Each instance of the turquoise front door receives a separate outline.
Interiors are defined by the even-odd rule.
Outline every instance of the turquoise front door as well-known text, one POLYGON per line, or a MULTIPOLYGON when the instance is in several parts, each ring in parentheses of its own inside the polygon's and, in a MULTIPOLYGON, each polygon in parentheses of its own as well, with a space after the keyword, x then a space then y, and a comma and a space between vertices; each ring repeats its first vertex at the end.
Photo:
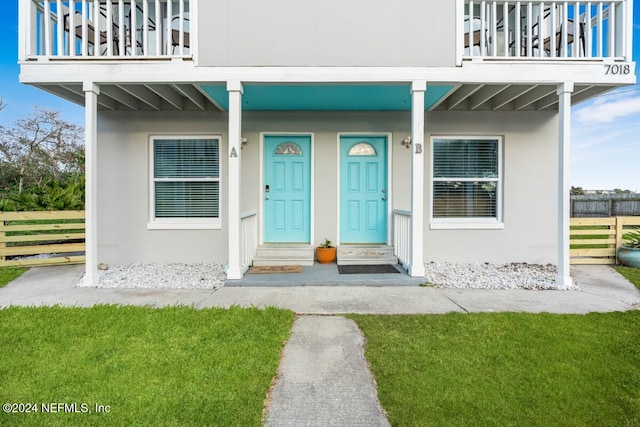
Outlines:
POLYGON ((340 243, 387 243, 387 163, 386 159, 387 143, 387 138, 383 136, 341 136, 340 144, 340 243))
POLYGON ((264 186, 262 190, 264 201, 264 240, 269 243, 284 242, 291 242, 310 243, 311 157, 311 136, 299 135, 272 136, 268 135, 264 139, 264 186))

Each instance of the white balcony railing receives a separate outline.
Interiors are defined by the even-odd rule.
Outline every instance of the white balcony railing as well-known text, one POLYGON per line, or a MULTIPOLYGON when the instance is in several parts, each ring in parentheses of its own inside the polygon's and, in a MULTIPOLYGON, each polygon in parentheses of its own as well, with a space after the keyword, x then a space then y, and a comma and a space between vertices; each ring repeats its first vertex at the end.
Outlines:
POLYGON ((72 1, 50 0, 20 0, 20 27, 21 37, 20 60, 39 58, 103 58, 190 57, 193 25, 190 19, 191 4, 192 0, 80 0, 72 1))
POLYGON ((464 12, 460 20, 462 56, 466 58, 488 58, 511 59, 515 58, 536 59, 602 59, 631 60, 632 2, 627 0, 603 1, 545 1, 464 0, 464 12))
POLYGON ((402 265, 406 267, 410 264, 411 226, 411 212, 399 210, 393 210, 393 242, 394 254, 399 260, 402 265))
POLYGON ((242 270, 246 271, 252 263, 258 247, 258 228, 257 215, 255 212, 249 211, 241 214, 240 231, 241 257, 240 261, 242 270))

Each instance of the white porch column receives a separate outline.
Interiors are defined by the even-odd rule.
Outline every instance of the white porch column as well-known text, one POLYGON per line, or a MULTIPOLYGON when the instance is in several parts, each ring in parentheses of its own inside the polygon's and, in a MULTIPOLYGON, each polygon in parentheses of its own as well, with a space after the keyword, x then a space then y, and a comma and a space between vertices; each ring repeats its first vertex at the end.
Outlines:
POLYGON ((570 276, 570 197, 570 141, 571 119, 571 95, 574 89, 574 85, 571 81, 559 85, 557 91, 559 98, 559 131, 558 184, 558 239, 557 244, 558 250, 557 261, 558 275, 556 279, 556 284, 560 287, 566 287, 572 285, 572 279, 570 276))
POLYGON ((227 81, 227 89, 229 94, 228 149, 228 213, 228 247, 229 257, 227 273, 227 279, 241 279, 243 275, 241 263, 240 228, 240 197, 241 165, 241 135, 242 125, 241 121, 242 117, 242 101, 243 87, 241 81, 227 81))
POLYGON ((86 254, 84 284, 87 286, 94 286, 98 284, 98 272, 97 267, 98 263, 97 244, 97 131, 97 99, 100 92, 99 86, 92 82, 84 82, 83 87, 85 95, 85 231, 86 235, 85 242, 85 252, 86 254))
POLYGON ((426 81, 413 81, 411 86, 412 102, 411 124, 412 164, 411 171, 412 175, 411 184, 411 250, 409 271, 409 275, 413 277, 419 277, 425 275, 423 250, 424 228, 424 124, 426 81))

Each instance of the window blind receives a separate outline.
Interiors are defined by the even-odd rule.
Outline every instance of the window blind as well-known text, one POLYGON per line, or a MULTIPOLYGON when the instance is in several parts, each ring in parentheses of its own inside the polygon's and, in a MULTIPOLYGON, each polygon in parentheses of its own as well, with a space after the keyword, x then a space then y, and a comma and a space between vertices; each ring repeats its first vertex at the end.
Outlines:
POLYGON ((498 142, 495 140, 434 140, 434 178, 498 178, 498 142))
POLYGON ((500 176, 499 153, 499 141, 495 139, 433 139, 433 218, 497 218, 500 176))
POLYGON ((156 182, 155 191, 155 216, 158 218, 219 218, 219 182, 156 182))
POLYGON ((156 218, 219 218, 220 183, 219 144, 218 139, 156 139, 153 144, 154 174, 154 205, 156 218))
POLYGON ((210 140, 194 139, 192 140, 156 140, 154 144, 154 168, 155 178, 219 178, 219 145, 217 140, 210 140))

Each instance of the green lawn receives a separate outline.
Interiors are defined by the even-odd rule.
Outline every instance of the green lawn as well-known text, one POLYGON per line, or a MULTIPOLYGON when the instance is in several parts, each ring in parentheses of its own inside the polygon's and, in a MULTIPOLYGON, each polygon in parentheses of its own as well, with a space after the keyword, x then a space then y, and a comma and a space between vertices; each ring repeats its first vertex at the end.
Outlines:
POLYGON ((90 410, 94 413, 33 413, 26 414, 0 413, 0 425, 113 425, 117 426, 150 425, 177 426, 190 425, 259 426, 266 394, 277 369, 281 349, 289 335, 294 316, 292 312, 274 309, 211 309, 197 310, 187 307, 156 309, 122 306, 97 306, 92 308, 6 308, 0 312, 0 402, 35 403, 40 411, 43 403, 76 404, 76 411, 90 410), (95 413, 96 404, 110 407, 108 413, 95 413))
POLYGON ((0 288, 6 286, 7 284, 21 275, 27 270, 27 268, 17 267, 0 267, 0 288))
POLYGON ((640 268, 634 268, 622 266, 617 266, 616 270, 625 277, 638 288, 640 289, 640 268))
POLYGON ((392 426, 640 426, 640 310, 622 313, 569 315, 498 313, 395 316, 351 315, 367 337, 366 355, 378 385, 379 397, 392 426))

